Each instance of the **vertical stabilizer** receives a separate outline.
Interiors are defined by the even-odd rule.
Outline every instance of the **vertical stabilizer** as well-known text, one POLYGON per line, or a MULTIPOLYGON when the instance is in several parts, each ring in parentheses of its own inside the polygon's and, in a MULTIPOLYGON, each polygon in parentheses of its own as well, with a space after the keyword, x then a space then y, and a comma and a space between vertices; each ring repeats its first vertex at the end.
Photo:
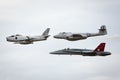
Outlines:
POLYGON ((106 26, 104 25, 102 25, 99 30, 99 34, 104 35, 108 34, 107 33, 106 26))
POLYGON ((48 36, 50 28, 48 28, 43 32, 42 36, 46 39, 50 36, 49 34, 48 36))
POLYGON ((47 28, 43 33, 42 35, 44 36, 48 36, 50 28, 47 28))
POLYGON ((105 47, 105 43, 100 43, 94 51, 101 52, 99 51, 104 51, 105 47))

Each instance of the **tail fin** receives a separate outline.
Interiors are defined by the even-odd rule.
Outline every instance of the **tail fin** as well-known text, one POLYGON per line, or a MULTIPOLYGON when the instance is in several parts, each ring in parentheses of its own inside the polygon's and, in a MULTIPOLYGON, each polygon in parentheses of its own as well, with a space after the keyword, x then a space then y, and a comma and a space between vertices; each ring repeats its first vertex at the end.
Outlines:
POLYGON ((99 30, 99 34, 104 35, 108 34, 107 33, 107 30, 105 25, 102 25, 99 30))
POLYGON ((105 47, 105 43, 100 43, 94 51, 100 52, 98 51, 104 51, 105 47))
POLYGON ((50 30, 50 28, 48 28, 43 32, 42 36, 45 36, 43 37, 47 38, 51 35, 48 35, 50 30))
POLYGON ((43 33, 42 35, 45 36, 47 36, 49 33, 50 28, 47 28, 43 33))

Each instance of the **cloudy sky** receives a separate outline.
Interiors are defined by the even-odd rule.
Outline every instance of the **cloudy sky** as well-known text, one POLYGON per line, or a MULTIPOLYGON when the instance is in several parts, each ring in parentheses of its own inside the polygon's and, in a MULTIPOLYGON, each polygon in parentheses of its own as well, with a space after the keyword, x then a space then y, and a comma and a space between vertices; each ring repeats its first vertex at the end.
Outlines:
POLYGON ((120 26, 119 28, 120 22, 120 0, 0 0, 0 37, 0 43, 1 47, 0 52, 0 80, 120 80, 120 61, 119 63, 120 55, 120 48, 119 50, 120 42, 120 26), (83 48, 94 49, 100 42, 106 42, 106 51, 111 51, 112 55, 104 57, 85 57, 77 55, 78 56, 58 56, 49 54, 49 52, 69 47, 70 48, 83 48), (62 31, 71 32, 98 32, 98 28, 102 25, 106 25, 108 33, 108 35, 90 38, 84 40, 72 42, 64 40, 57 40, 52 37, 59 32, 64 32, 62 31), (50 33, 51 37, 49 37, 47 41, 43 41, 28 45, 24 45, 14 44, 6 41, 6 37, 10 35, 16 34, 29 35, 41 35, 42 33, 47 27, 51 28, 50 33))

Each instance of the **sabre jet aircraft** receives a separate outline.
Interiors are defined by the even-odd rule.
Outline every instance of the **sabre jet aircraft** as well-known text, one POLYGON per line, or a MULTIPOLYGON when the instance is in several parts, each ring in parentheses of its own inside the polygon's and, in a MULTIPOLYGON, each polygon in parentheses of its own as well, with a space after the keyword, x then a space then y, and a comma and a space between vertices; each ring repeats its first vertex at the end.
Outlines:
POLYGON ((48 35, 50 28, 47 28, 43 33, 41 36, 23 36, 18 34, 6 37, 6 40, 9 42, 14 42, 16 44, 33 44, 33 42, 40 41, 47 40, 47 38, 51 35, 48 35))
POLYGON ((89 56, 104 56, 111 55, 111 53, 106 51, 104 51, 105 45, 105 43, 100 43, 97 48, 93 50, 87 49, 69 49, 69 48, 56 51, 49 53, 51 54, 64 55, 76 55, 89 56))
POLYGON ((54 36, 54 38, 59 39, 65 39, 71 41, 81 40, 86 39, 89 37, 97 36, 106 35, 107 33, 106 26, 104 25, 103 24, 100 28, 98 33, 77 33, 65 32, 61 32, 58 34, 54 36))

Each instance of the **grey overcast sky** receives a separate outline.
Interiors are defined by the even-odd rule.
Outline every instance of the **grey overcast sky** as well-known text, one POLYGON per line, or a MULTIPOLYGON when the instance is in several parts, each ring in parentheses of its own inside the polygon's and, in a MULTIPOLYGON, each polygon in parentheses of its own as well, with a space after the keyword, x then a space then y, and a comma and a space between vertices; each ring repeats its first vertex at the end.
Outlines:
POLYGON ((120 0, 0 0, 0 37, 0 43, 1 47, 0 52, 0 80, 120 80, 120 61, 119 63, 120 57, 120 21, 120 0), (92 57, 74 56, 62 56, 50 55, 49 52, 69 47, 70 48, 83 48, 94 49, 100 42, 106 42, 106 51, 111 51, 112 55, 105 57, 92 57), (64 40, 58 40, 53 38, 53 35, 63 31, 70 32, 98 32, 98 28, 103 24, 106 25, 108 31, 108 35, 97 37, 89 38, 85 40, 78 41, 72 42, 64 40), (6 41, 6 37, 13 34, 32 35, 41 35, 42 33, 47 27, 51 27, 50 33, 51 37, 49 37, 47 41, 43 41, 28 45, 22 45, 10 43, 6 41))

